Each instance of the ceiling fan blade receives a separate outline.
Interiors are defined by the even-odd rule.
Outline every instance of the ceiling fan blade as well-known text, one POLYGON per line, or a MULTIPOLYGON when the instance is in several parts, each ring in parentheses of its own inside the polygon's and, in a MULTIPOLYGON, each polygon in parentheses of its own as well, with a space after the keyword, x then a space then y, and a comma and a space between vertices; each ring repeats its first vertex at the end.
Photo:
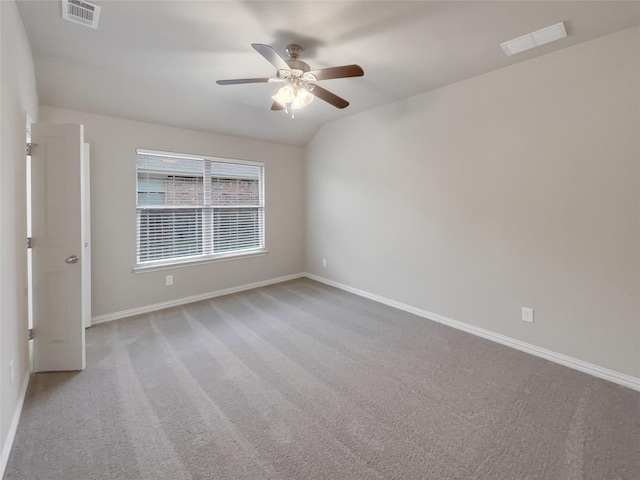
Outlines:
POLYGON ((269 78, 250 78, 246 79, 240 79, 222 80, 218 80, 215 82, 219 85, 231 85, 236 84, 259 83, 264 83, 273 81, 269 78))
POLYGON ((275 101, 274 101, 271 107, 271 110, 275 111, 282 110, 285 108, 279 103, 275 101))
POLYGON ((340 97, 317 85, 315 85, 312 91, 313 95, 329 103, 337 108, 342 109, 348 106, 349 102, 340 97))
POLYGON ((353 65, 348 65, 328 68, 310 71, 309 73, 314 75, 318 80, 325 80, 330 79, 363 76, 364 72, 362 68, 358 65, 352 64, 353 65))
POLYGON ((289 66, 283 58, 279 56, 271 46, 263 44, 258 44, 256 43, 251 46, 259 53, 268 61, 279 70, 290 70, 289 66))

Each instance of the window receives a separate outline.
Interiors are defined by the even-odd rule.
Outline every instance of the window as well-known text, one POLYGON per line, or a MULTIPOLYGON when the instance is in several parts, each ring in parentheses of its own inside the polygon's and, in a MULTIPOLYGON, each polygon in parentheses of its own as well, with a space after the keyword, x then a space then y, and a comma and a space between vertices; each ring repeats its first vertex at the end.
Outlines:
POLYGON ((264 252, 264 228, 263 164, 259 163, 138 150, 136 163, 137 179, 137 268, 160 266, 253 253, 264 252))

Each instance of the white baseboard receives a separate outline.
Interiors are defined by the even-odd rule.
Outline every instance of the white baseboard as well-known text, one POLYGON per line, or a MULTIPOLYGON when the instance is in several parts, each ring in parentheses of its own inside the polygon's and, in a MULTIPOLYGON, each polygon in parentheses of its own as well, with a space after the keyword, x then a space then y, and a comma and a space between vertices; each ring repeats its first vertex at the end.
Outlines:
POLYGON ((19 395, 18 403, 14 412, 6 437, 2 446, 2 450, 0 460, 0 479, 5 477, 4 475, 17 430, 18 425, 25 399, 30 377, 30 373, 28 370, 22 382, 21 389, 19 395))
POLYGON ((321 277, 306 272, 304 276, 311 279, 340 289, 378 302, 457 329, 551 361, 591 375, 635 390, 640 392, 640 378, 621 373, 543 348, 471 325, 437 314, 399 302, 321 277))
POLYGON ((302 273, 290 275, 267 280, 224 289, 216 291, 177 299, 145 306, 92 317, 91 324, 94 325, 120 319, 186 304, 243 291, 300 278, 306 275, 302 273))
POLYGON ((431 312, 374 294, 309 273, 300 273, 267 280, 173 300, 97 316, 92 318, 92 325, 129 317, 208 299, 305 277, 375 301, 457 329, 551 361, 594 376, 635 390, 640 392, 640 378, 624 374, 531 344, 431 312))

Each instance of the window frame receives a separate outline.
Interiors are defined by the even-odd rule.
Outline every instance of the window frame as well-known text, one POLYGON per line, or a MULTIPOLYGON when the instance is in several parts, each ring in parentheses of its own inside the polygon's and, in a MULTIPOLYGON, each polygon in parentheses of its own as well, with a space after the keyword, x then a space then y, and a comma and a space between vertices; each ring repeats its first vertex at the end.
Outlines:
MULTIPOLYGON (((137 148, 136 152, 135 171, 136 192, 135 209, 135 240, 133 273, 142 273, 161 270, 186 267, 215 262, 233 260, 264 255, 268 254, 266 232, 266 210, 265 187, 266 167, 264 162, 236 159, 231 158, 189 154, 137 148), (260 167, 261 171, 259 186, 259 205, 257 211, 262 218, 260 226, 261 230, 262 245, 258 247, 217 253, 205 253, 201 255, 168 258, 139 262, 139 212, 138 198, 138 175, 140 171, 137 165, 137 155, 146 155, 170 157, 189 160, 201 160, 213 162, 260 167)), ((207 211, 211 212, 211 221, 210 230, 213 234, 215 221, 213 217, 213 212, 216 207, 204 202, 198 207, 204 220, 207 211)), ((202 179, 205 185, 214 178, 206 166, 202 179)), ((167 210, 176 210, 170 206, 167 206, 167 210)), ((168 172, 176 175, 180 172, 168 172)), ((203 223, 203 232, 206 230, 203 223)), ((205 191, 210 190, 210 186, 205 191)))

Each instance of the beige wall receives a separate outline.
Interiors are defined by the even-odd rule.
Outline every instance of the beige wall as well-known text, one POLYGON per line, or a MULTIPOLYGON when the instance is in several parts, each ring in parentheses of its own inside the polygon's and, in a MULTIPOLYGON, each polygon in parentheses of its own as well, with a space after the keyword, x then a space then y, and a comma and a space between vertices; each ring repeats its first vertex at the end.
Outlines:
POLYGON ((220 135, 162 126, 42 106, 40 110, 41 121, 55 123, 82 123, 85 127, 85 139, 91 146, 92 291, 92 317, 107 315, 132 309, 298 273, 303 270, 303 149, 220 135), (135 263, 135 203, 135 160, 136 148, 224 157, 265 162, 266 236, 268 255, 139 274, 131 273, 135 263), (173 274, 173 286, 165 287, 165 277, 173 274))
POLYGON ((637 27, 325 125, 307 147, 306 188, 306 270, 310 273, 631 376, 640 377, 640 39, 637 27), (522 306, 535 308, 534 325, 520 320, 522 306))
MULTIPOLYGON (((2 454, 6 454, 7 435, 19 402, 20 393, 24 385, 28 369, 26 273, 26 169, 25 147, 27 114, 37 121, 38 105, 33 64, 28 40, 14 1, 0 1, 0 42, 1 46, 0 69, 1 94, 0 99, 0 295, 0 438, 2 444, 2 454), (9 363, 14 362, 15 379, 12 384, 9 363)), ((0 468, 0 474, 3 470, 4 463, 0 468)))

